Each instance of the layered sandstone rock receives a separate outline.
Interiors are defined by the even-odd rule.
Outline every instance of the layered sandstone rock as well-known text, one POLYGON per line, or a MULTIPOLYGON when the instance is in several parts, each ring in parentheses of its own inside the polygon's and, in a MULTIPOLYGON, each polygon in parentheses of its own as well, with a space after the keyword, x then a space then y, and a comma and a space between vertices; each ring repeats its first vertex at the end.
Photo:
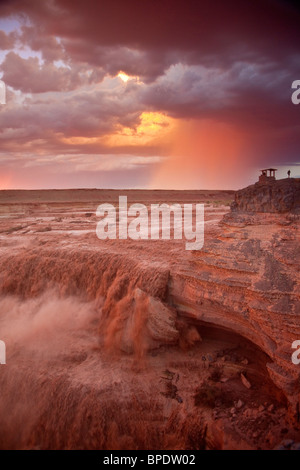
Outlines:
POLYGON ((174 305, 180 313, 189 318, 205 324, 215 325, 239 334, 253 342, 269 356, 269 369, 273 379, 279 387, 283 389, 292 401, 299 392, 299 369, 291 363, 292 342, 300 338, 300 323, 299 319, 300 303, 299 275, 298 271, 299 261, 299 225, 292 224, 288 230, 278 226, 265 226, 250 225, 245 229, 225 226, 216 239, 206 240, 204 248, 201 252, 194 252, 194 258, 189 271, 174 274, 171 278, 171 289, 174 305))
POLYGON ((231 208, 235 211, 260 212, 269 213, 282 213, 291 212, 300 213, 300 179, 288 178, 289 179, 278 180, 262 183, 259 182, 240 190, 235 193, 235 200, 232 204, 231 208))
POLYGON ((193 252, 193 258, 188 269, 183 272, 171 273, 171 289, 174 305, 179 313, 193 321, 218 326, 247 338, 268 355, 267 366, 270 377, 277 386, 283 390, 292 406, 295 416, 299 413, 300 391, 300 368, 292 363, 292 343, 300 338, 300 281, 299 276, 300 254, 299 246, 300 234, 299 218, 295 213, 299 208, 299 198, 300 180, 284 180, 265 185, 256 184, 238 192, 230 213, 225 215, 213 237, 206 236, 204 247, 201 251, 193 252))

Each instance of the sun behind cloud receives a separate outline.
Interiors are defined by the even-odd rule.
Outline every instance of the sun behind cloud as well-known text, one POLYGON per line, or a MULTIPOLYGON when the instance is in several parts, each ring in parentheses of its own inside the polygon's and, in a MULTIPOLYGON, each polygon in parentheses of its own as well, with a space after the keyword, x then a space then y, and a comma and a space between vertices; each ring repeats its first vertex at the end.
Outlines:
POLYGON ((140 124, 135 128, 122 126, 117 132, 103 138, 102 142, 109 146, 138 145, 146 145, 152 143, 154 139, 163 142, 174 128, 176 120, 160 112, 143 112, 140 116, 140 124))
POLYGON ((121 71, 120 71, 117 76, 124 82, 126 83, 129 79, 130 81, 130 76, 129 76, 125 73, 121 71))

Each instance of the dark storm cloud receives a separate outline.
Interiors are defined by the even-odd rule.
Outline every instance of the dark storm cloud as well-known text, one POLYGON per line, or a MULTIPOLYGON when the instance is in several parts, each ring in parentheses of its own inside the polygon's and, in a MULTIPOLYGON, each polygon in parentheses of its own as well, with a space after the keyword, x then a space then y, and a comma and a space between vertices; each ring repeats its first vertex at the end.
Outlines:
MULTIPOLYGON (((74 92, 65 93, 62 101, 60 94, 52 93, 42 96, 27 97, 21 104, 17 99, 12 99, 0 114, 0 129, 2 129, 0 136, 2 150, 6 150, 11 152, 20 150, 27 145, 32 151, 37 150, 43 145, 53 152, 85 152, 96 153, 107 152, 106 146, 98 142, 94 144, 67 144, 63 139, 79 136, 88 138, 105 136, 117 131, 122 126, 134 127, 139 124, 140 120, 139 116, 143 110, 142 105, 137 102, 134 88, 132 93, 121 84, 119 79, 115 79, 116 85, 111 89, 93 89, 87 87, 74 92)), ((45 74, 45 83, 39 80, 39 75, 34 81, 30 82, 30 87, 48 85, 49 77, 45 74)), ((126 147, 121 147, 115 153, 126 152, 126 147)), ((21 85, 27 88, 27 80, 21 85)), ((137 148, 134 153, 141 151, 141 148, 137 148)), ((23 75, 17 75, 21 81, 23 75)))
POLYGON ((188 66, 176 65, 170 68, 164 76, 160 77, 146 88, 141 91, 140 98, 143 103, 153 109, 158 109, 168 112, 171 116, 179 118, 185 117, 222 119, 249 126, 254 126, 279 127, 283 125, 292 125, 299 120, 299 111, 295 106, 291 106, 291 84, 296 74, 286 65, 281 67, 277 64, 253 64, 245 62, 236 62, 226 69, 218 68, 208 68, 201 66, 188 66))
POLYGON ((6 56, 4 62, 2 63, 3 79, 6 84, 25 93, 40 93, 52 91, 65 91, 76 88, 78 86, 82 83, 78 70, 70 70, 69 68, 63 67, 57 68, 51 62, 40 66, 38 57, 29 57, 28 59, 24 59, 13 52, 9 52, 6 56))
POLYGON ((26 44, 28 46, 34 51, 41 51, 43 59, 47 61, 52 61, 65 59, 66 57, 64 50, 57 38, 53 37, 54 36, 44 34, 44 30, 38 24, 33 27, 25 26, 22 27, 22 31, 19 36, 19 40, 22 44, 26 44))
MULTIPOLYGON (((93 0, 56 0, 44 2, 37 0, 16 0, 2 4, 0 14, 5 15, 12 14, 27 15, 32 23, 38 30, 42 49, 45 42, 48 49, 53 41, 52 50, 59 53, 59 48, 53 37, 60 37, 66 52, 78 60, 104 65, 105 55, 99 54, 99 48, 124 47, 141 51, 149 58, 148 63, 149 71, 145 62, 143 77, 149 78, 157 76, 170 64, 168 56, 176 54, 178 61, 194 64, 223 64, 242 59, 282 61, 288 55, 299 54, 299 11, 295 8, 278 1, 262 0, 229 0, 225 2, 221 0, 206 2, 195 0, 186 1, 170 0, 158 0, 148 1, 132 0, 128 1, 104 0, 97 2, 93 0), (152 69, 155 62, 157 70, 152 69)), ((27 38, 32 44, 33 38, 27 38)))
MULTIPOLYGON (((119 131, 121 126, 137 128, 142 111, 162 112, 177 119, 194 119, 228 123, 250 136, 251 148, 261 163, 299 161, 298 150, 300 143, 300 108, 291 104, 291 82, 300 78, 300 14, 294 3, 275 0, 220 0, 214 1, 182 0, 103 0, 99 1, 89 0, 11 0, 0 3, 0 18, 15 18, 22 24, 17 32, 7 33, 0 31, 0 48, 9 51, 0 66, 3 80, 16 91, 33 94, 24 100, 15 100, 8 90, 8 104, 0 113, 1 149, 11 153, 21 151, 38 152, 41 146, 51 153, 107 153, 107 147, 101 143, 75 144, 66 143, 64 139, 75 137, 102 137, 119 131), (142 84, 134 80, 108 88, 100 88, 106 75, 113 77, 121 70, 132 76, 139 76, 142 84), (20 50, 12 49, 17 44, 24 50, 34 51, 42 58, 20 55, 20 50)), ((128 153, 149 156, 158 154, 160 146, 123 146, 114 147, 114 153, 128 153)))

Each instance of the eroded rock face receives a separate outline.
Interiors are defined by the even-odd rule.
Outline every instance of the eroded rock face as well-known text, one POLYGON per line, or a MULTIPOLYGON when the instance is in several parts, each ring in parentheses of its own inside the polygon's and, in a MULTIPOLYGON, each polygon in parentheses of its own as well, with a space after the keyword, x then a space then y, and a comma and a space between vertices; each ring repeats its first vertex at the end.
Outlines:
POLYGON ((289 212, 300 213, 300 179, 289 178, 265 183, 256 183, 236 192, 235 199, 231 206, 232 211, 262 212, 267 213, 284 213, 289 212))
POLYGON ((300 254, 299 246, 300 234, 299 216, 291 212, 298 210, 299 181, 284 180, 268 185, 255 185, 239 191, 230 213, 225 215, 219 226, 219 230, 212 238, 207 235, 203 250, 193 253, 193 261, 190 272, 171 274, 171 290, 176 308, 187 318, 196 319, 204 324, 217 325, 239 334, 254 343, 269 356, 267 367, 271 379, 287 396, 294 414, 299 420, 300 386, 300 368, 292 363, 292 342, 300 338, 300 289, 299 276, 300 254), (288 210, 288 214, 281 214, 288 210))

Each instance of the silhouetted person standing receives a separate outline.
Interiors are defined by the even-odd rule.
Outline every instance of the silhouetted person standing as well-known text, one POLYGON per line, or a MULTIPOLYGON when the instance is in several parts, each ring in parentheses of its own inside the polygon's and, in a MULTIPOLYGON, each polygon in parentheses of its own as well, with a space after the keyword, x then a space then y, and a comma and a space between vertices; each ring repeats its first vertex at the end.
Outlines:
POLYGON ((287 172, 288 176, 288 178, 290 178, 291 172, 289 169, 287 172))

